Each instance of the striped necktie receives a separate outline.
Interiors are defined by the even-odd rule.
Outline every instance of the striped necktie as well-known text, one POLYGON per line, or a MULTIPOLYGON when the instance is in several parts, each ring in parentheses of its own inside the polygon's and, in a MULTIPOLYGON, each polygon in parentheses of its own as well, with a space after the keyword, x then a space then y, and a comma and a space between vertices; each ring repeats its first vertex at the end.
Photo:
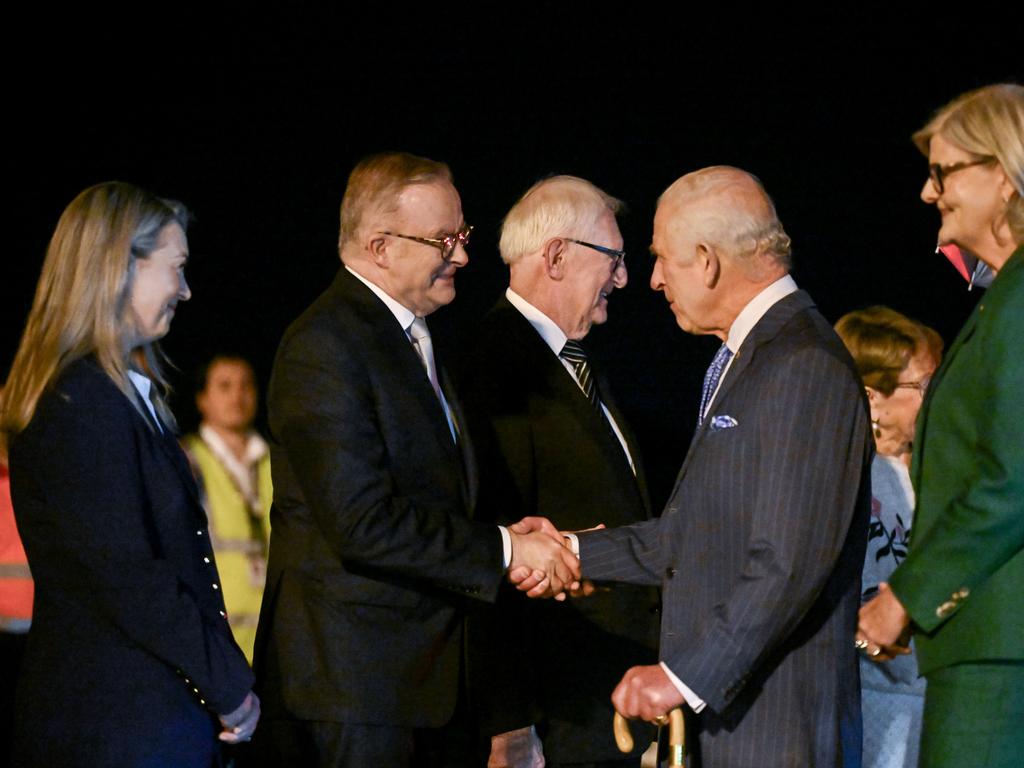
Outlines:
POLYGON ((577 341, 569 339, 565 343, 559 355, 573 366, 579 384, 593 407, 600 413, 600 400, 590 366, 585 352, 582 347, 577 341))

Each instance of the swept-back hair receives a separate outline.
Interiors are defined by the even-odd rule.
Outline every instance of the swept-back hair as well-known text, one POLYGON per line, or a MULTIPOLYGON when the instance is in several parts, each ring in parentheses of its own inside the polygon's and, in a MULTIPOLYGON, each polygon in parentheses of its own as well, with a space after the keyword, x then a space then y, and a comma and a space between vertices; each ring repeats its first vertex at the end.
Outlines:
POLYGON ((452 176, 447 164, 402 152, 389 152, 370 156, 360 161, 350 174, 340 209, 339 249, 343 248, 347 242, 357 238, 360 226, 367 217, 395 210, 398 204, 399 197, 406 186, 439 182, 452 183, 452 176))
POLYGON ((49 244, 29 316, 7 381, 0 419, 0 450, 31 421, 41 395, 72 362, 90 355, 137 408, 141 406, 126 372, 133 366, 149 375, 157 383, 154 401, 162 420, 173 428, 176 422, 164 399, 169 389, 161 364, 165 359, 155 341, 130 349, 136 329, 130 315, 129 304, 137 259, 146 259, 158 246, 162 229, 173 223, 186 230, 190 214, 181 203, 160 198, 124 182, 107 182, 85 189, 64 210, 49 244))
POLYGON ((540 250, 548 239, 555 237, 583 237, 605 212, 616 214, 623 208, 623 203, 582 178, 566 175, 558 175, 541 180, 524 193, 509 211, 501 225, 499 249, 502 260, 511 265, 526 255, 540 250))

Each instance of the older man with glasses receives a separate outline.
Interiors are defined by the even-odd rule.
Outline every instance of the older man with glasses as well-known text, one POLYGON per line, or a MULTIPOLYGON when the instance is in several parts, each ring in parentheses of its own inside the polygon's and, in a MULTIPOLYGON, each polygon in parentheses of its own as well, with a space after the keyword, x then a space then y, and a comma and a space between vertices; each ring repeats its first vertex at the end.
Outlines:
MULTIPOLYGON (((621 203, 583 179, 560 175, 535 184, 512 208, 503 222, 499 251, 510 270, 510 287, 483 321, 462 389, 480 462, 481 512, 505 524, 537 512, 565 530, 590 527, 598 514, 607 525, 623 525, 647 519, 650 513, 638 451, 605 383, 594 372, 582 342, 593 326, 607 321, 609 294, 628 283, 621 236, 614 217, 621 203)), ((638 755, 623 756, 613 743, 610 692, 629 665, 655 663, 658 628, 658 594, 654 588, 617 585, 570 604, 530 603, 510 589, 489 612, 478 612, 470 618, 470 684, 484 735, 491 737, 489 766, 572 765, 638 765, 638 755)))

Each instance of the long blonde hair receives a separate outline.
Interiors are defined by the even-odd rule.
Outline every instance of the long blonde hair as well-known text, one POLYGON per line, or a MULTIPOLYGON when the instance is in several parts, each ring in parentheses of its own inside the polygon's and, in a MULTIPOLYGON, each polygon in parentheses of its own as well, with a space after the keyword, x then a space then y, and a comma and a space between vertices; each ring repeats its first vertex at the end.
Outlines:
POLYGON ((49 244, 27 323, 4 390, 5 396, 0 414, 0 450, 31 421, 41 396, 72 362, 90 355, 137 408, 141 406, 126 372, 131 368, 139 369, 156 381, 154 402, 162 419, 172 427, 176 424, 164 398, 170 390, 160 365, 165 359, 156 342, 129 349, 134 331, 128 308, 137 259, 144 259, 157 248, 161 231, 172 223, 187 228, 189 213, 181 203, 160 198, 124 182, 107 182, 85 189, 64 210, 49 244))

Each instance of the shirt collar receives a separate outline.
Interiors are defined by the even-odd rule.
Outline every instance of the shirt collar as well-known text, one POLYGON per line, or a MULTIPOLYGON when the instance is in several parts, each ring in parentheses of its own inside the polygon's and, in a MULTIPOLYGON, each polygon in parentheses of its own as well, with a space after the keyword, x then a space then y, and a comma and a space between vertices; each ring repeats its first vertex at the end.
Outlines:
POLYGON ((762 290, 746 305, 733 322, 728 333, 726 344, 733 354, 738 352, 743 342, 754 327, 773 305, 782 299, 798 290, 797 285, 790 275, 786 274, 762 290))
POLYGON ((509 287, 505 293, 507 299, 524 317, 538 333, 556 356, 560 354, 568 338, 555 322, 542 312, 519 295, 509 287))
POLYGON ((345 269, 370 289, 387 307, 391 312, 404 331, 406 332, 416 318, 415 313, 405 307, 393 298, 377 285, 355 271, 351 269, 348 265, 344 265, 345 269))
POLYGON ((127 375, 145 402, 150 404, 150 395, 152 383, 150 379, 144 375, 136 371, 129 369, 127 375))
MULTIPOLYGON (((255 432, 251 431, 247 436, 247 440, 245 453, 241 461, 247 467, 259 462, 267 452, 268 447, 265 441, 255 432)), ((219 453, 230 456, 233 460, 238 461, 220 436, 209 424, 202 422, 199 427, 199 432, 202 439, 219 453)))

